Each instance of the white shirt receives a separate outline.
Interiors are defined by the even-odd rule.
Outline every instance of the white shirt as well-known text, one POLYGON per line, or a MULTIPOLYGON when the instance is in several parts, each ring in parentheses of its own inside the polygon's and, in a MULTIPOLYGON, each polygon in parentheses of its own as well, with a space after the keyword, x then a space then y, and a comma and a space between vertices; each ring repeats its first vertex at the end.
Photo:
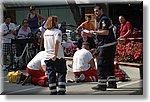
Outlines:
POLYGON ((88 64, 89 62, 93 57, 90 51, 87 50, 82 48, 82 49, 79 50, 75 52, 74 56, 73 57, 73 72, 79 72, 88 70, 90 68, 90 64, 88 64))
POLYGON ((2 43, 11 43, 11 39, 14 39, 15 36, 11 33, 10 32, 9 34, 10 30, 16 30, 16 27, 14 23, 10 23, 8 26, 8 28, 5 22, 1 24, 0 27, 0 32, 5 33, 9 33, 8 35, 4 36, 2 36, 2 43))
POLYGON ((41 62, 43 58, 44 60, 45 55, 45 51, 43 51, 39 52, 28 64, 27 67, 32 70, 41 70, 41 65, 45 65, 45 62, 44 64, 42 63, 41 62))
POLYGON ((66 48, 69 47, 74 46, 73 42, 69 39, 67 41, 63 40, 62 42, 62 46, 66 48))
POLYGON ((40 27, 39 26, 39 30, 40 30, 42 35, 41 36, 43 39, 43 35, 46 30, 46 28, 40 27))
POLYGON ((63 58, 64 56, 64 54, 63 49, 61 45, 62 37, 62 32, 58 29, 52 29, 50 30, 46 30, 44 33, 44 46, 46 54, 45 58, 47 59, 51 59, 54 54, 54 45, 56 41, 59 41, 58 56, 58 58, 63 58))
POLYGON ((31 32, 31 30, 28 26, 26 31, 25 32, 22 28, 22 26, 20 29, 18 28, 19 29, 18 34, 19 39, 20 38, 24 38, 28 37, 31 32))

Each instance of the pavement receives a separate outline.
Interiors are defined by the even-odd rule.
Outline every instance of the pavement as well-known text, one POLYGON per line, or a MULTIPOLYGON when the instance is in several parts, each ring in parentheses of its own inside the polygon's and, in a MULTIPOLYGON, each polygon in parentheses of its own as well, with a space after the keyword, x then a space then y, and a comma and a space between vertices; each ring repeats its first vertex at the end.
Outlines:
MULTIPOLYGON (((132 78, 130 81, 122 82, 121 81, 117 82, 117 87, 119 88, 115 89, 107 88, 107 91, 95 91, 90 88, 98 84, 96 83, 98 82, 91 82, 73 83, 67 83, 66 95, 143 95, 143 80, 142 80, 138 78, 132 78)), ((7 71, 3 71, 3 76, 1 77, 3 81, 3 92, 0 94, 5 95, 49 95, 49 88, 47 87, 36 86, 31 84, 28 84, 23 86, 20 84, 13 83, 9 83, 7 79, 7 71)), ((73 74, 72 69, 68 67, 67 80, 75 78, 73 76, 73 74)), ((25 72, 25 70, 20 70, 23 72, 25 72)))

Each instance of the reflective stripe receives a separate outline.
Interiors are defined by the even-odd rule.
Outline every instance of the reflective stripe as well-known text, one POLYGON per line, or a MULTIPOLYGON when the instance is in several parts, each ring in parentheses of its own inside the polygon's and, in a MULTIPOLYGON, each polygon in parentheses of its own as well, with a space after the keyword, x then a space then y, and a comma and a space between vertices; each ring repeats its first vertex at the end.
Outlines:
POLYGON ((108 47, 114 45, 118 43, 117 41, 111 43, 105 44, 102 46, 98 46, 98 48, 108 47))
POLYGON ((58 91, 55 89, 51 89, 50 92, 53 93, 58 91))
POLYGON ((96 81, 96 77, 95 76, 91 76, 93 77, 93 81, 96 81))
POLYGON ((107 81, 117 81, 115 76, 109 76, 107 79, 107 81))
POLYGON ((98 83, 98 85, 107 85, 107 83, 98 83))
POLYGON ((90 75, 89 77, 92 82, 93 80, 91 76, 90 75))
POLYGON ((49 84, 49 87, 54 87, 55 86, 56 88, 56 83, 51 83, 53 84, 49 84))
POLYGON ((115 78, 115 76, 108 76, 108 78, 115 78))
POLYGON ((115 79, 110 79, 107 81, 118 81, 115 79))
POLYGON ((108 81, 105 79, 99 79, 98 82, 103 82, 101 83, 106 82, 108 81))
POLYGON ((58 82, 58 85, 66 85, 66 82, 58 82))
POLYGON ((66 91, 66 88, 59 88, 58 86, 58 91, 66 91))
POLYGON ((94 82, 95 81, 97 81, 95 76, 89 76, 90 80, 94 82))

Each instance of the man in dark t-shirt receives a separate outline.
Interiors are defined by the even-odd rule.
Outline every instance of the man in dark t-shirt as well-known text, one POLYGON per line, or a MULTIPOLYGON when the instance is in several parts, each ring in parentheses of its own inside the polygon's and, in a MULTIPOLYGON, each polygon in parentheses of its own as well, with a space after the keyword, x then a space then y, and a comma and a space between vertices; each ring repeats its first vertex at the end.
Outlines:
POLYGON ((90 52, 92 52, 93 53, 96 47, 96 45, 94 41, 93 37, 89 37, 87 36, 88 34, 83 31, 82 30, 81 35, 82 36, 77 42, 77 50, 82 48, 82 43, 84 42, 88 42, 89 44, 89 48, 90 52))

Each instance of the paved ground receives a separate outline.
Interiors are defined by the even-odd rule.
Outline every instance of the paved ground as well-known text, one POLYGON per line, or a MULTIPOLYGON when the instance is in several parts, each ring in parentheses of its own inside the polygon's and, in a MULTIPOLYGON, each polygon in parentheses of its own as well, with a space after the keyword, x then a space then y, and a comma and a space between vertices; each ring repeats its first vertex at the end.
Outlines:
MULTIPOLYGON (((67 83, 67 95, 141 95, 143 94, 142 87, 142 80, 138 79, 131 79, 131 81, 123 82, 118 82, 118 88, 116 89, 107 89, 107 91, 95 91, 91 89, 91 87, 96 85, 96 82, 92 82, 78 83, 67 83)), ((23 86, 21 84, 9 83, 7 80, 7 73, 8 72, 4 71, 4 77, 2 77, 2 78, 4 82, 3 87, 4 85, 4 90, 2 94, 5 95, 37 95, 48 95, 49 93, 49 91, 48 87, 35 86, 30 84, 23 86)), ((71 69, 68 70, 67 79, 71 79, 73 78, 73 74, 71 70, 71 69)))

